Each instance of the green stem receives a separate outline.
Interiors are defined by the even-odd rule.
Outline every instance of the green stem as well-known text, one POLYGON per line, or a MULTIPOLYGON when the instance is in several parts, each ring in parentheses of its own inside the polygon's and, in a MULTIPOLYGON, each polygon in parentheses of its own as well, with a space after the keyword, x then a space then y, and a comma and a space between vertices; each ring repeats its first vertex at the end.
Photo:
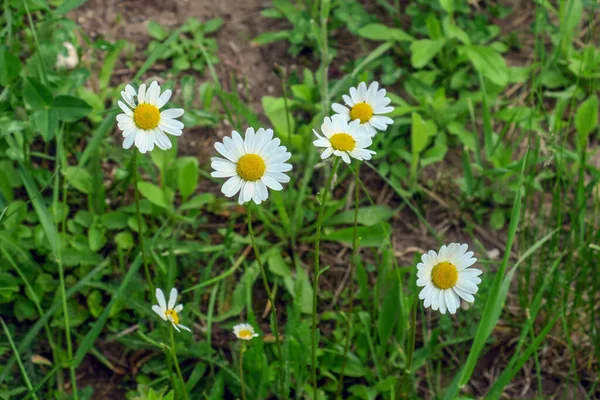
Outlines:
POLYGON ((27 0, 25 0, 23 3, 27 14, 29 23, 32 33, 33 38, 37 48, 36 55, 38 59, 40 72, 40 76, 43 84, 47 85, 48 81, 44 63, 40 52, 41 47, 40 46, 37 34, 35 27, 28 4, 27 0))
POLYGON ((239 366, 240 372, 240 379, 242 395, 242 400, 246 400, 245 385, 244 379, 243 364, 243 356, 246 349, 246 347, 245 343, 242 343, 240 354, 239 366))
POLYGON ((273 294, 268 283, 265 271, 257 245, 253 228, 251 215, 252 203, 248 204, 248 227, 252 245, 255 254, 256 260, 260 270, 264 286, 270 303, 271 303, 275 338, 280 366, 279 371, 279 383, 281 395, 284 400, 287 396, 284 390, 284 371, 283 369, 284 361, 282 357, 281 342, 279 334, 279 330, 276 306, 273 294))
POLYGON ((320 272, 319 266, 320 258, 320 237, 323 218, 328 192, 335 174, 339 165, 339 157, 336 157, 325 186, 323 192, 317 221, 315 243, 314 271, 313 296, 312 330, 312 362, 313 374, 312 378, 313 388, 313 399, 317 400, 317 367, 316 363, 317 341, 317 314, 318 288, 318 280, 320 272))
POLYGON ((397 393, 399 398, 409 398, 408 393, 412 391, 410 383, 413 371, 412 370, 412 365, 416 339, 416 317, 419 300, 415 293, 412 300, 411 318, 409 335, 406 350, 407 357, 406 358, 406 362, 402 377, 398 381, 397 393))
POLYGON ((286 77, 285 73, 281 76, 281 80, 284 102, 284 109, 286 117, 286 121, 288 134, 288 146, 292 147, 291 146, 292 142, 291 141, 291 134, 292 136, 290 118, 288 104, 288 99, 286 85, 286 77))
POLYGON ((27 374, 19 354, 13 340, 9 330, 4 321, 4 319, 0 318, 0 322, 4 330, 5 334, 9 341, 11 347, 15 355, 18 364, 24 379, 27 387, 32 396, 35 400, 39 400, 36 394, 29 378, 27 374))
POLYGON ((353 233, 353 247, 350 265, 350 285, 349 289, 350 295, 350 301, 347 331, 342 363, 336 396, 336 398, 340 398, 341 393, 343 386, 344 375, 350 343, 352 325, 353 311, 355 295, 354 284, 357 259, 356 259, 358 248, 358 237, 357 233, 358 217, 359 202, 360 180, 359 176, 360 162, 358 162, 354 172, 355 178, 355 203, 353 233))
POLYGON ((180 367, 177 356, 175 347, 175 343, 173 331, 175 329, 171 325, 170 329, 171 351, 174 362, 178 376, 180 380, 181 386, 181 390, 183 393, 185 399, 188 400, 189 398, 186 387, 180 367))
POLYGON ((141 254, 143 262, 144 268, 145 276, 150 292, 149 296, 152 301, 155 291, 154 286, 152 282, 149 268, 146 256, 144 243, 142 219, 140 209, 139 192, 138 188, 137 165, 137 149, 134 149, 132 159, 132 171, 134 183, 134 189, 136 209, 137 218, 138 226, 138 233, 139 243, 141 250, 141 254))

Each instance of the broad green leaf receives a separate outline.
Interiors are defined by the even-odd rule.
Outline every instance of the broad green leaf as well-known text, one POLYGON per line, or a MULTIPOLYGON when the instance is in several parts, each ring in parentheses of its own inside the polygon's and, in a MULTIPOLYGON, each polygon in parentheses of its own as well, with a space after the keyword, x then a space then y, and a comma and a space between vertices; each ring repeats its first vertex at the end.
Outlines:
POLYGON ((65 95, 60 95, 55 97, 52 103, 52 108, 57 111, 59 120, 67 122, 74 122, 86 116, 92 111, 92 107, 81 99, 73 96, 65 95))
POLYGON ((179 167, 178 184, 179 190, 183 198, 186 199, 195 191, 198 183, 199 175, 198 169, 195 163, 191 160, 179 167))
POLYGON ((54 10, 54 15, 59 16, 64 15, 68 12, 78 7, 79 7, 87 2, 87 0, 65 0, 61 5, 54 10))
POLYGON ((13 310, 16 317, 19 322, 26 320, 32 320, 37 317, 37 313, 35 308, 35 304, 32 301, 25 297, 20 296, 15 303, 13 310))
POLYGON ((429 141, 429 137, 426 125, 420 114, 416 113, 412 113, 411 135, 412 153, 414 155, 418 155, 426 148, 429 141))
MULTIPOLYGON (((358 217, 357 219, 359 224, 367 226, 372 226, 388 220, 394 215, 395 211, 386 206, 380 205, 374 205, 376 206, 361 207, 358 211, 358 217)), ((354 224, 354 210, 347 210, 327 220, 327 225, 344 224, 354 224)))
POLYGON ((203 26, 203 29, 205 33, 211 33, 216 31, 223 25, 224 21, 222 18, 214 18, 205 22, 203 26))
POLYGON ((88 243, 92 252, 96 252, 103 248, 106 243, 106 238, 105 231, 103 227, 97 225, 93 225, 89 230, 88 235, 88 243))
POLYGON ((158 23, 154 21, 150 21, 148 24, 148 33, 149 33, 151 37, 160 41, 164 40, 168 35, 167 31, 163 26, 158 23))
POLYGON ((39 81, 33 78, 26 78, 23 89, 23 96, 26 103, 29 107, 35 110, 39 110, 44 109, 52 104, 53 99, 51 91, 44 85, 39 81))
POLYGON ((213 203, 215 199, 215 195, 211 193, 204 193, 194 197, 185 203, 180 207, 180 210, 201 209, 205 204, 209 204, 213 203))
POLYGON ((461 42, 466 45, 470 45, 471 41, 467 33, 455 24, 453 20, 447 15, 443 20, 443 24, 444 30, 446 37, 450 39, 455 38, 461 42))
POLYGON ((596 94, 594 94, 581 104, 577 110, 575 118, 575 124, 578 136, 578 142, 580 147, 584 147, 586 143, 588 135, 597 127, 598 121, 598 98, 596 94))
POLYGON ((68 166, 63 172, 63 174, 67 180, 67 182, 78 190, 86 194, 93 193, 93 179, 91 175, 88 171, 83 168, 72 166, 68 166))
POLYGON ((279 41, 284 40, 290 38, 291 32, 287 30, 281 30, 283 31, 271 32, 266 32, 259 35, 253 39, 251 43, 255 46, 259 46, 279 41))
POLYGON ((134 247, 134 241, 133 237, 131 233, 127 231, 123 232, 121 232, 116 235, 114 239, 116 244, 119 248, 128 250, 134 247))
POLYGON ((54 137, 56 130, 58 127, 58 116, 56 111, 52 109, 42 109, 34 112, 31 117, 33 124, 37 130, 39 130, 41 136, 46 143, 50 142, 54 137))
POLYGON ((1 44, 0 49, 0 85, 5 86, 14 79, 18 76, 21 70, 21 63, 18 57, 15 56, 9 52, 7 47, 1 44))
POLYGON ((161 188, 153 184, 146 182, 138 182, 138 188, 140 192, 144 197, 157 206, 162 208, 166 208, 171 204, 167 200, 165 193, 161 188))
MULTIPOLYGON (((368 227, 357 227, 357 233, 360 247, 381 247, 387 240, 387 235, 392 231, 388 223, 383 223, 368 227)), ((350 227, 341 229, 323 236, 324 240, 338 241, 339 242, 350 245, 353 243, 354 231, 354 227, 350 227)))
POLYGON ((110 212, 105 214, 101 217, 102 224, 108 229, 113 229, 111 230, 120 229, 124 229, 127 225, 127 215, 124 213, 119 211, 110 212))
POLYGON ((400 42, 404 41, 411 42, 415 40, 415 39, 404 31, 400 29, 396 28, 392 28, 382 24, 376 23, 371 23, 373 24, 368 24, 362 27, 358 30, 358 35, 367 39, 377 41, 389 41, 391 40, 400 42))
POLYGON ((495 84, 501 87, 507 86, 508 80, 508 69, 504 59, 501 54, 489 47, 474 45, 469 46, 461 46, 460 48, 469 59, 476 70, 495 84))
POLYGON ((262 99, 262 103, 264 111, 273 126, 274 131, 281 137, 286 138, 288 134, 288 119, 290 126, 291 134, 293 134, 295 130, 295 120, 288 108, 287 118, 283 98, 276 98, 269 96, 264 96, 262 99))
POLYGON ((414 68, 421 69, 440 52, 446 41, 445 37, 440 39, 434 40, 425 39, 412 42, 410 47, 411 55, 411 63, 414 68))
POLYGON ((269 270, 273 273, 282 277, 293 277, 290 269, 283 258, 280 251, 272 251, 269 256, 268 262, 269 270))
POLYGON ((454 11, 454 0, 439 0, 440 5, 447 13, 452 14, 454 11))

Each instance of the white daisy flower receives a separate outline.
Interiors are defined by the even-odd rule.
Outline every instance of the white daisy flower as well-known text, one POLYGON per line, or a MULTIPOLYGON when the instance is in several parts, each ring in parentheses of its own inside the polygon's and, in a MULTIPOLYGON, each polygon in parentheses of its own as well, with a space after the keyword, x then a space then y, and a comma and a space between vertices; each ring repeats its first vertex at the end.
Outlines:
POLYGON ((252 128, 247 128, 244 140, 237 131, 232 131, 232 137, 225 137, 222 142, 215 143, 216 150, 226 158, 216 157, 211 158, 211 166, 215 171, 210 175, 219 178, 229 178, 223 185, 221 191, 227 197, 231 197, 239 192, 239 204, 243 204, 251 200, 258 204, 268 199, 268 188, 279 191, 283 189, 282 183, 289 183, 290 179, 284 172, 292 170, 292 165, 286 162, 291 156, 285 146, 280 146, 280 139, 273 139, 273 130, 260 128, 256 131, 252 128))
POLYGON ((355 87, 350 88, 350 96, 342 95, 346 106, 338 103, 332 104, 332 109, 347 121, 354 120, 360 120, 361 126, 364 126, 370 136, 374 136, 378 130, 384 131, 394 122, 391 118, 381 115, 393 111, 393 107, 389 106, 391 99, 386 96, 386 90, 382 89, 378 90, 379 86, 378 82, 373 82, 369 85, 368 90, 365 82, 361 82, 356 89, 355 87))
POLYGON ((475 301, 473 296, 477 291, 481 280, 478 276, 483 273, 480 269, 468 268, 477 261, 472 251, 467 252, 467 244, 452 243, 447 246, 443 245, 440 249, 439 254, 432 250, 421 256, 422 262, 417 264, 417 285, 423 287, 418 297, 423 300, 426 308, 431 306, 433 310, 439 310, 444 315, 447 309, 453 315, 460 306, 460 298, 471 303, 475 301))
POLYGON ((180 328, 192 332, 189 328, 179 323, 180 319, 178 314, 184 309, 182 304, 175 306, 177 300, 178 292, 176 288, 172 288, 170 292, 168 304, 165 299, 164 292, 158 288, 156 290, 156 298, 159 304, 152 306, 152 310, 161 317, 164 321, 170 321, 175 329, 179 332, 180 328))
POLYGON ((370 160, 372 155, 376 152, 367 149, 372 143, 372 139, 367 133, 365 129, 361 127, 360 121, 356 120, 349 123, 345 119, 335 115, 333 118, 326 117, 321 126, 321 130, 324 136, 319 135, 316 130, 312 130, 318 138, 312 143, 317 147, 322 147, 326 149, 321 153, 321 159, 326 159, 333 154, 341 157, 346 163, 350 164, 350 156, 359 160, 370 160))
POLYGON ((237 338, 243 340, 251 340, 251 339, 259 336, 251 325, 247 323, 242 323, 234 326, 233 331, 237 338))
POLYGON ((163 150, 171 149, 172 145, 165 133, 176 136, 181 136, 183 127, 183 123, 175 119, 184 114, 184 110, 180 108, 169 109, 161 112, 158 110, 170 100, 172 91, 168 89, 161 94, 160 86, 154 80, 147 89, 145 84, 141 84, 137 93, 129 83, 121 94, 127 105, 119 100, 118 104, 123 112, 116 117, 119 129, 123 130, 123 149, 129 149, 134 143, 142 154, 153 150, 155 145, 163 150))

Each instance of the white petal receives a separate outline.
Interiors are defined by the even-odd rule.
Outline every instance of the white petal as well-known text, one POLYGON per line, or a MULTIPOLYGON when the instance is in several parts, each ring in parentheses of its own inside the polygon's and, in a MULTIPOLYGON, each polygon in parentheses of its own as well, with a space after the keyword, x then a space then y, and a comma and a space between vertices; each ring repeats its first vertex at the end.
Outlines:
POLYGON ((163 291, 159 288, 157 288, 155 292, 155 295, 161 309, 166 311, 166 307, 167 305, 163 291))
POLYGON ((231 150, 231 149, 224 144, 219 142, 217 142, 216 144, 215 142, 215 147, 218 152, 226 158, 235 163, 239 160, 239 156, 236 156, 231 150))
POLYGON ((439 309, 442 314, 445 314, 447 309, 447 305, 445 299, 445 294, 444 296, 445 290, 441 290, 439 294, 439 309))
POLYGON ((158 127, 163 131, 171 135, 176 136, 181 136, 182 134, 182 129, 178 128, 174 128, 170 126, 165 125, 163 122, 159 122, 159 123, 158 127))
POLYGON ((153 81, 150 85, 147 94, 146 102, 155 105, 157 105, 159 96, 160 94, 160 88, 157 82, 153 81))
POLYGON ((339 114, 345 114, 343 115, 349 114, 349 109, 342 105, 337 103, 333 103, 335 104, 332 104, 332 110, 339 114))
POLYGON ((118 105, 125 114, 131 117, 133 116, 133 114, 132 110, 127 107, 123 102, 119 100, 118 103, 118 105))
POLYGON ((185 307, 181 304, 177 305, 174 309, 174 310, 176 313, 180 313, 184 308, 185 307))
POLYGON ((167 321, 164 310, 163 310, 157 305, 153 305, 152 308, 152 310, 164 320, 167 321))
POLYGON ((268 176, 280 182, 286 183, 290 181, 290 180, 289 176, 283 173, 277 172, 267 172, 266 171, 265 176, 268 176))
POLYGON ((331 156, 331 155, 334 151, 335 150, 331 147, 327 147, 321 154, 321 159, 326 159, 331 156))
POLYGON ((146 98, 146 84, 141 84, 138 90, 138 103, 140 104, 145 102, 146 98))
POLYGON ((466 292, 460 289, 456 286, 455 286, 451 289, 455 291, 454 292, 464 300, 468 302, 473 303, 474 302, 474 298, 472 294, 466 292))
POLYGON ((191 329, 186 326, 179 324, 177 326, 182 329, 189 331, 187 332, 192 332, 191 329))
POLYGON ((276 164, 272 164, 267 166, 267 172, 286 172, 291 170, 292 169, 292 165, 291 164, 283 163, 280 163, 276 164))
POLYGON ((164 118, 167 119, 177 118, 183 115, 185 111, 181 108, 172 108, 174 109, 170 109, 160 112, 161 120, 164 118))
POLYGON ((223 185, 221 189, 222 193, 227 197, 231 197, 233 196, 240 191, 241 187, 242 181, 240 177, 236 175, 227 180, 223 185))
POLYGON ((274 190, 279 191, 283 189, 283 186, 273 178, 267 175, 263 175, 263 177, 261 177, 261 182, 265 184, 268 187, 274 190))
POLYGON ((170 89, 167 89, 160 95, 158 99, 157 106, 159 109, 163 107, 169 100, 171 98, 172 92, 170 89))
POLYGON ((173 309, 175 306, 177 300, 178 292, 176 288, 172 288, 170 292, 168 305, 168 309, 173 309))
POLYGON ((236 173, 236 164, 228 160, 222 159, 223 158, 214 157, 211 161, 211 167, 216 170, 221 172, 225 172, 236 173))
POLYGON ((133 132, 133 133, 126 136, 123 142, 123 148, 126 149, 130 149, 133 144, 135 140, 137 135, 136 131, 133 132))
POLYGON ((175 324, 171 317, 169 317, 170 320, 173 326, 177 331, 177 332, 181 332, 180 331, 179 327, 175 324))
POLYGON ((171 148, 172 144, 168 137, 167 137, 163 131, 156 127, 153 131, 156 144, 159 148, 163 150, 167 150, 171 148))
POLYGON ((245 151, 244 145, 244 141, 240 134, 236 131, 232 131, 232 142, 237 154, 242 155, 246 154, 245 151))
POLYGON ((246 182, 243 189, 243 194, 244 202, 247 202, 251 200, 254 194, 255 190, 255 186, 254 182, 246 182))
POLYGON ((245 132, 244 147, 246 154, 254 153, 253 152, 253 150, 255 133, 254 129, 252 127, 248 127, 245 132))
POLYGON ((162 118, 161 116, 160 123, 160 124, 173 129, 182 129, 184 128, 184 124, 180 121, 174 119, 166 118, 162 118))

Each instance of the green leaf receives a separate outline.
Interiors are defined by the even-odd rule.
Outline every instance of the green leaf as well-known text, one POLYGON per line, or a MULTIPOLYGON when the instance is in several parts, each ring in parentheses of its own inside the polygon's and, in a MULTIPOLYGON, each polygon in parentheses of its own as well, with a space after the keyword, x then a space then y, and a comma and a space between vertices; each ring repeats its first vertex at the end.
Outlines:
POLYGON ((42 109, 34 112, 31 116, 32 122, 35 128, 39 130, 40 134, 45 142, 48 143, 54 138, 55 132, 58 127, 58 115, 56 111, 52 109, 42 109))
POLYGON ((134 244, 133 236, 130 232, 126 231, 127 232, 121 232, 116 235, 115 236, 114 240, 118 247, 122 249, 126 249, 127 250, 133 248, 134 244))
POLYGON ((51 91, 44 85, 39 81, 35 79, 31 78, 26 78, 23 89, 23 96, 26 104, 30 107, 35 110, 39 110, 51 105, 53 99, 51 91))
POLYGON ((154 163, 160 171, 162 176, 165 175, 171 163, 176 159, 177 151, 177 142, 173 140, 171 148, 164 151, 159 149, 150 153, 150 157, 154 163))
POLYGON ((37 313, 33 302, 25 297, 20 296, 17 300, 14 305, 13 310, 18 321, 21 322, 25 320, 33 320, 37 317, 37 313))
POLYGON ((127 215, 119 211, 110 212, 103 215, 101 219, 103 225, 108 229, 114 230, 119 229, 124 229, 127 225, 127 215))
POLYGON ((64 15, 68 12, 78 7, 79 7, 87 2, 87 0, 65 0, 61 5, 54 10, 54 15, 59 16, 64 15))
MULTIPOLYGON (((391 229, 388 223, 384 223, 368 227, 358 227, 357 232, 360 247, 379 247, 387 242, 387 238, 391 230, 391 229)), ((341 229, 326 235, 322 238, 325 240, 337 241, 346 244, 350 245, 353 243, 354 227, 350 227, 341 229)))
POLYGON ((508 80, 508 69, 504 59, 501 54, 489 47, 474 45, 469 46, 461 46, 460 48, 469 59, 476 70, 495 84, 501 87, 507 86, 508 80))
POLYGON ((404 31, 400 29, 396 28, 392 28, 382 24, 376 23, 372 23, 362 27, 357 31, 358 35, 367 39, 377 41, 389 41, 391 40, 400 42, 405 41, 411 42, 415 40, 415 39, 404 31))
POLYGON ((262 103, 264 111, 273 126, 274 131, 281 137, 287 137, 288 133, 288 128, 287 124, 289 119, 291 134, 293 134, 295 130, 295 121, 289 109, 286 118, 284 99, 282 98, 276 98, 269 96, 264 96, 262 99, 262 103))
POLYGON ((182 205, 180 208, 181 211, 193 209, 200 209, 206 204, 212 204, 215 200, 215 195, 211 193, 204 193, 194 197, 182 205))
POLYGON ((102 293, 98 290, 93 290, 86 298, 87 305, 91 315, 96 319, 101 314, 104 308, 103 306, 102 293))
POLYGON ((88 241, 90 248, 93 252, 96 252, 103 248, 106 243, 106 238, 105 231, 103 227, 97 225, 93 225, 89 230, 88 235, 88 241))
POLYGON ((290 269, 284 260, 279 249, 276 251, 271 251, 268 261, 269 270, 273 273, 282 277, 293 277, 290 269))
POLYGON ((589 134, 597 127, 598 121, 598 98, 596 94, 594 94, 581 104, 577 110, 575 118, 575 124, 578 135, 578 142, 581 148, 584 148, 589 134))
POLYGON ((400 302, 399 283, 396 278, 392 278, 391 286, 389 290, 385 295, 382 307, 378 317, 378 334, 380 339, 380 343, 384 346, 386 345, 398 320, 398 311, 400 307, 400 302))
POLYGON ((429 141, 429 137, 427 128, 425 123, 421 116, 417 113, 412 113, 411 137, 412 151, 413 156, 418 155, 426 148, 429 141))
POLYGON ((51 107, 58 112, 59 120, 67 122, 74 122, 86 116, 92 111, 92 107, 87 103, 81 99, 73 96, 65 95, 60 95, 55 97, 51 107))
POLYGON ((505 218, 504 211, 501 209, 494 209, 490 217, 490 224, 492 228, 497 230, 501 229, 504 226, 505 222, 505 218))
POLYGON ((199 172, 195 162, 189 160, 179 168, 178 182, 179 190, 183 198, 186 199, 195 192, 198 182, 199 176, 199 172))
POLYGON ((443 10, 450 14, 452 14, 454 11, 454 0, 439 0, 440 5, 443 10))
MULTIPOLYGON (((376 206, 361 207, 358 211, 358 217, 357 219, 359 224, 367 226, 372 226, 388 220, 394 215, 395 211, 386 206, 380 205, 374 205, 376 206)), ((326 225, 345 224, 354 224, 354 210, 349 210, 336 215, 328 220, 326 225)))
POLYGON ((216 31, 223 25, 224 21, 222 18, 214 18, 205 22, 203 29, 205 33, 211 33, 216 31))
POLYGON ((168 35, 168 33, 166 29, 162 27, 163 26, 158 23, 153 21, 150 21, 148 25, 148 31, 150 35, 151 36, 155 39, 159 40, 160 41, 164 40, 168 35))
POLYGON ((457 26, 452 19, 447 15, 443 20, 443 25, 445 34, 449 39, 456 38, 461 42, 466 45, 470 45, 471 41, 467 33, 457 26))
POLYGON ((281 30, 283 31, 271 32, 266 32, 259 35, 252 40, 252 46, 259 46, 287 39, 290 37, 291 32, 288 30, 281 30))
POLYGON ((98 77, 99 83, 100 91, 103 91, 107 89, 109 85, 111 77, 120 53, 127 43, 125 40, 118 40, 104 58, 100 72, 98 77))
POLYGON ((74 187, 81 192, 87 194, 93 193, 93 179, 91 175, 88 171, 83 168, 72 166, 70 166, 63 170, 63 175, 64 175, 68 183, 74 187))
POLYGON ((427 39, 419 40, 413 42, 410 47, 411 53, 411 63, 413 67, 418 69, 422 68, 441 51, 446 41, 445 37, 435 40, 431 40, 427 39))
POLYGON ((15 56, 9 52, 7 47, 1 44, 0 49, 0 85, 5 86, 14 79, 18 76, 21 70, 21 63, 19 59, 15 56))
POLYGON ((153 184, 146 182, 138 182, 138 189, 143 196, 151 202, 157 206, 162 208, 166 208, 171 204, 167 200, 165 193, 161 188, 153 184))

